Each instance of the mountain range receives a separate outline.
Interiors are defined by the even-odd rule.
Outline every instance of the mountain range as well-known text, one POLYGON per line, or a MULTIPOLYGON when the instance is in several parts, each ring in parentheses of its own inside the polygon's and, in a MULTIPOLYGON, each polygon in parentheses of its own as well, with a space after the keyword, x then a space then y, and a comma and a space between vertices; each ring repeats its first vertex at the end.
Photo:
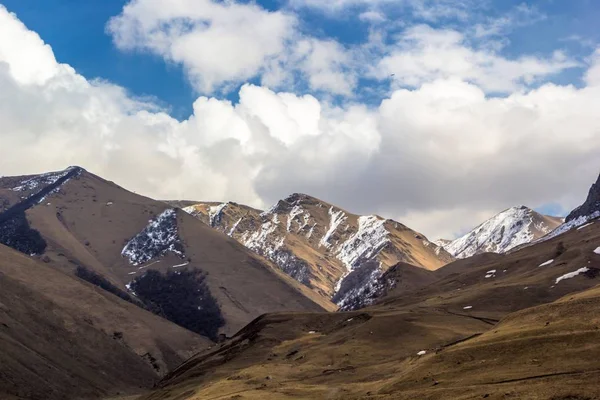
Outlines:
POLYGON ((233 203, 196 203, 182 209, 209 225, 235 239, 248 248, 276 263, 283 271, 327 300, 331 299, 342 308, 348 308, 354 301, 372 289, 372 284, 388 269, 399 262, 405 262, 429 270, 434 270, 452 261, 453 257, 442 248, 431 242, 423 235, 398 222, 374 215, 359 216, 305 194, 292 194, 264 211, 233 203))
POLYGON ((463 399, 488 398, 592 399, 600 396, 600 391, 594 383, 600 376, 599 316, 600 236, 600 176, 584 203, 565 219, 546 216, 522 206, 507 209, 456 240, 434 242, 399 222, 374 215, 360 216, 305 194, 291 194, 265 211, 230 202, 158 201, 132 193, 77 166, 60 171, 33 176, 0 177, 0 397, 10 399, 186 399, 213 398, 262 399, 331 398, 335 399, 392 398, 463 399))

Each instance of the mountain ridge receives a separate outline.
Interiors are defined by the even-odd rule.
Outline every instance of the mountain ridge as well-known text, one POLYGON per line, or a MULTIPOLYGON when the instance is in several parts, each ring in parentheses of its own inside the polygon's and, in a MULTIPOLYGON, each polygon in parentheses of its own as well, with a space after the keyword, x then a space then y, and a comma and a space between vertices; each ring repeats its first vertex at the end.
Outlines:
POLYGON ((300 193, 294 193, 279 201, 265 211, 231 202, 225 203, 207 202, 185 207, 184 210, 216 229, 231 236, 250 249, 272 260, 287 274, 327 298, 331 298, 341 307, 371 290, 370 286, 386 270, 399 262, 409 262, 424 269, 435 269, 453 260, 441 247, 429 242, 425 236, 396 221, 375 215, 363 216, 357 215, 312 196, 300 193), (344 287, 344 294, 339 292, 344 287), (349 285, 351 279, 355 284, 349 285))
MULTIPOLYGON (((261 313, 295 309, 299 311, 311 310, 316 311, 334 307, 284 274, 271 263, 250 251, 236 241, 208 227, 186 213, 172 208, 163 202, 138 195, 82 169, 78 169, 78 174, 50 191, 43 202, 37 201, 22 215, 30 231, 38 233, 45 243, 45 249, 38 255, 50 265, 69 274, 75 274, 77 267, 85 267, 125 292, 134 279, 142 278, 147 271, 155 270, 164 275, 182 268, 198 270, 206 276, 204 280, 211 295, 215 297, 226 322, 221 332, 229 336, 261 313), (166 239, 172 234, 174 242, 163 248, 160 238, 166 239), (129 247, 132 252, 125 251, 135 238, 136 244, 129 247), (170 247, 175 242, 181 247, 170 247), (162 214, 169 217, 161 219, 162 214)), ((11 206, 25 202, 68 170, 52 173, 0 179, 0 203, 11 206)))

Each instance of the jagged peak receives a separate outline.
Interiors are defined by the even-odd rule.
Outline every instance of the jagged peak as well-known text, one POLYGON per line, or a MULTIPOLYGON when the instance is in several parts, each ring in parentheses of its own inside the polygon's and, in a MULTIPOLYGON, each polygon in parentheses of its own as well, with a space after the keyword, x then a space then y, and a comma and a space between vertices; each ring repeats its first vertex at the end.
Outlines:
POLYGON ((599 174, 597 181, 593 183, 590 189, 587 197, 584 203, 580 206, 575 209, 566 217, 565 221, 570 222, 583 217, 588 217, 595 213, 600 212, 600 176, 599 174))

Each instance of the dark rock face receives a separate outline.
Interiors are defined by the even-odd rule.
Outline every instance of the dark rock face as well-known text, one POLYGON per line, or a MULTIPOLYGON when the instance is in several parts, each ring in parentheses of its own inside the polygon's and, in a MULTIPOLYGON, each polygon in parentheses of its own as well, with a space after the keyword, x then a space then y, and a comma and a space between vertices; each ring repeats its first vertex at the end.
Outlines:
POLYGON ((339 305, 341 311, 349 311, 358 309, 370 304, 369 299, 375 298, 381 289, 380 287, 382 272, 377 261, 366 261, 347 275, 341 282, 339 289, 332 299, 335 303, 339 305))
POLYGON ((590 190, 587 198, 585 202, 580 206, 571 212, 566 218, 566 222, 570 222, 570 221, 583 216, 587 216, 592 214, 596 212, 600 212, 600 177, 599 175, 597 182, 593 184, 590 190))
POLYGON ((149 270, 142 277, 138 277, 130 283, 130 290, 150 311, 194 332, 208 337, 212 340, 217 341, 219 337, 219 329, 225 323, 216 299, 212 295, 205 281, 205 275, 198 269, 184 269, 177 271, 170 271, 165 274, 155 270, 149 270))
POLYGON ((43 254, 46 248, 46 243, 39 232, 36 230, 31 228, 24 212, 12 213, 12 218, 4 221, 0 224, 0 243, 1 243, 16 250, 29 255, 38 255, 43 254))

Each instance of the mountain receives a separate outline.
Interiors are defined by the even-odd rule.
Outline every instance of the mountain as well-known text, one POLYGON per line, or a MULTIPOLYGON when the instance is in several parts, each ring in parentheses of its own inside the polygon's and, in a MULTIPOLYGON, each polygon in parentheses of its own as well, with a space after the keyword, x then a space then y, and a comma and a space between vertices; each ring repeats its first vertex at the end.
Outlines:
POLYGON ((524 206, 510 208, 494 216, 463 236, 443 247, 456 258, 464 258, 485 252, 504 253, 520 245, 529 243, 547 234, 562 224, 561 218, 546 216, 538 213, 531 209, 524 206))
POLYGON ((428 241, 425 236, 395 221, 375 216, 359 216, 306 194, 292 194, 265 211, 234 203, 199 203, 183 209, 214 228, 234 238, 248 248, 276 263, 284 272, 313 290, 325 299, 331 299, 344 309, 357 298, 367 296, 373 289, 372 285, 383 272, 402 261, 424 269, 435 270, 454 259, 439 246, 428 241))
MULTIPOLYGON (((394 221, 354 215, 306 195, 291 195, 266 212, 235 204, 182 204, 196 218, 170 204, 135 195, 78 167, 50 174, 0 179, 0 241, 12 248, 0 244, 0 398, 17 399, 135 398, 141 400, 212 398, 274 399, 316 398, 373 399, 381 398, 412 399, 535 398, 557 400, 598 398, 600 371, 600 225, 589 216, 575 229, 556 229, 541 239, 499 254, 487 252, 459 259, 439 268, 424 265, 445 252, 419 234, 394 221), (257 250, 270 258, 284 248, 299 259, 302 250, 314 256, 320 269, 307 268, 308 284, 315 285, 338 266, 340 274, 332 292, 348 296, 340 306, 349 312, 326 312, 328 299, 294 280, 273 263, 236 241, 258 243, 257 250), (159 315, 190 329, 185 330, 159 315)), ((499 229, 537 223, 521 217, 522 223, 499 229)))
POLYGON ((444 247, 452 243, 452 240, 446 239, 439 239, 432 242, 438 246, 443 247, 444 247))
POLYGON ((94 398, 139 393, 140 388, 151 388, 161 377, 197 352, 213 345, 210 341, 153 314, 108 292, 54 268, 47 264, 0 244, 0 381, 0 399, 37 399, 94 398))
POLYGON ((585 218, 594 215, 600 216, 600 175, 597 181, 591 187, 587 198, 585 202, 570 213, 566 218, 565 222, 568 223, 581 218, 585 218))
POLYGON ((195 356, 164 378, 152 393, 142 396, 140 400, 156 400, 197 398, 290 399, 298 398, 389 399, 521 399, 576 400, 600 398, 600 389, 596 383, 600 377, 600 289, 600 224, 591 224, 580 230, 572 230, 552 239, 504 254, 486 253, 458 260, 435 271, 428 271, 401 264, 385 273, 400 279, 394 291, 393 285, 374 305, 358 311, 331 313, 285 313, 265 315, 255 320, 228 341, 195 356), (412 272, 424 272, 420 288, 403 287, 402 277, 417 281, 412 272))
POLYGON ((154 312, 216 341, 219 334, 231 335, 258 316, 266 312, 289 311, 319 311, 336 307, 281 272, 279 268, 227 236, 212 229, 189 215, 162 202, 139 196, 78 167, 73 167, 63 171, 38 175, 0 178, 0 241, 63 272, 79 276, 113 292, 132 298, 154 312))

